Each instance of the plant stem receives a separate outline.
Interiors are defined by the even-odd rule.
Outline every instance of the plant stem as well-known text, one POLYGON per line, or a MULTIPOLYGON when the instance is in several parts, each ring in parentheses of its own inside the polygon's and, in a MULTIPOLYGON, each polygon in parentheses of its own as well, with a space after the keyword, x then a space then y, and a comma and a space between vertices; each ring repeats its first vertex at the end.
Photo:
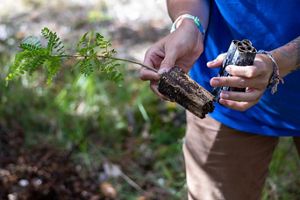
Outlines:
POLYGON ((143 64, 137 61, 127 59, 115 57, 111 57, 99 56, 99 57, 111 59, 116 60, 127 62, 138 65, 145 68, 155 72, 156 72, 157 74, 158 70, 154 68, 143 64))
MULTIPOLYGON (((157 73, 158 71, 158 70, 152 67, 142 64, 141 62, 127 59, 124 58, 112 57, 97 55, 98 58, 107 59, 116 60, 130 63, 138 65, 152 71, 157 73)), ((57 55, 57 57, 61 57, 76 58, 84 58, 84 56, 78 55, 57 55)))

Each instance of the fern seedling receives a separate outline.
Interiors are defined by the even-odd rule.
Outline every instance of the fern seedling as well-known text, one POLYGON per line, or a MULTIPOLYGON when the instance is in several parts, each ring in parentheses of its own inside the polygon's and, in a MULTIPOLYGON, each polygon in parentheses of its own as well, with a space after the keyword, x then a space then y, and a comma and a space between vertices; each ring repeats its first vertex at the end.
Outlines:
POLYGON ((43 67, 47 72, 47 82, 50 84, 55 76, 62 68, 63 59, 76 59, 75 67, 79 68, 81 73, 87 76, 97 70, 104 74, 107 79, 117 81, 121 79, 122 75, 118 69, 120 65, 118 61, 128 62, 133 63, 151 70, 157 72, 156 69, 146 66, 141 63, 131 60, 115 57, 116 52, 113 48, 112 50, 110 41, 105 39, 99 32, 95 34, 92 32, 85 33, 78 41, 75 54, 70 54, 66 53, 62 40, 58 37, 57 33, 50 30, 50 29, 46 27, 42 29, 41 33, 46 42, 44 46, 39 38, 32 36, 25 38, 20 45, 20 50, 16 55, 14 61, 10 67, 10 71, 6 78, 7 82, 27 73, 31 74, 43 67))

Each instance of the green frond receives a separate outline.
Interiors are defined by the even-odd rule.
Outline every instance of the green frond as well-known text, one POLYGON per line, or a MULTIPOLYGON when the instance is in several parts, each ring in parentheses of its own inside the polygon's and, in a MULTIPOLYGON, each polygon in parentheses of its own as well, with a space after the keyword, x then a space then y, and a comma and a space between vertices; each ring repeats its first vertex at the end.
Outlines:
POLYGON ((110 65, 109 70, 105 72, 109 80, 116 82, 118 82, 122 80, 123 80, 123 76, 121 72, 118 70, 117 70, 116 66, 112 65, 110 65))
POLYGON ((115 60, 111 59, 116 53, 115 49, 110 49, 111 43, 107 40, 99 33, 93 34, 95 33, 85 33, 78 42, 77 47, 77 51, 79 55, 83 56, 83 59, 78 63, 81 73, 88 75, 94 72, 95 69, 102 73, 107 79, 114 81, 118 81, 122 79, 122 74, 118 71, 119 64, 115 60))
POLYGON ((53 54, 59 55, 63 55, 64 53, 64 46, 61 40, 57 35, 57 33, 50 30, 46 27, 44 28, 43 28, 41 32, 43 37, 47 40, 48 40, 47 47, 47 49, 50 55, 53 54))
POLYGON ((61 64, 62 61, 60 57, 51 57, 51 58, 46 60, 44 64, 45 68, 46 66, 47 72, 47 83, 50 84, 51 84, 54 77, 55 77, 58 72, 60 68, 61 64))
POLYGON ((86 32, 86 33, 82 35, 77 44, 77 51, 81 49, 81 48, 86 46, 86 40, 88 39, 86 39, 89 33, 90 32, 86 32))
POLYGON ((94 62, 90 59, 82 59, 84 60, 80 60, 77 65, 78 65, 79 68, 81 73, 86 76, 88 76, 94 72, 94 68, 95 66, 94 62))
POLYGON ((82 36, 77 44, 77 51, 80 55, 85 56, 92 57, 90 56, 95 56, 95 55, 97 51, 94 49, 97 47, 93 40, 93 33, 86 32, 83 36, 82 36))
POLYGON ((96 45, 103 49, 105 49, 111 46, 111 43, 107 40, 105 40, 104 35, 103 37, 100 33, 96 33, 96 45))
POLYGON ((32 36, 30 36, 26 38, 21 42, 20 47, 21 49, 26 50, 32 51, 37 50, 42 48, 41 42, 40 42, 39 38, 32 36))
POLYGON ((44 49, 40 48, 42 49, 30 50, 25 50, 17 54, 14 61, 10 67, 10 72, 6 79, 8 81, 18 77, 26 73, 27 71, 30 75, 31 74, 41 66, 42 66, 45 61, 48 57, 47 53, 44 49))

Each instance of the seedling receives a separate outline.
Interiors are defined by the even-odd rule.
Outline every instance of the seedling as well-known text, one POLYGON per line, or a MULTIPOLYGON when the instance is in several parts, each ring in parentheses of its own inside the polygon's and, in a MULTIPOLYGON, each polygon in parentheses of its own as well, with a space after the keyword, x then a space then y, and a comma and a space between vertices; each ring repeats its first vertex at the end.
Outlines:
MULTIPOLYGON (((116 61, 122 61, 136 64, 153 71, 157 73, 157 70, 153 68, 136 61, 115 57, 116 51, 111 48, 111 43, 100 34, 86 33, 82 36, 77 44, 76 53, 72 54, 66 53, 63 43, 56 33, 50 30, 46 26, 41 32, 43 37, 46 41, 46 45, 43 45, 41 40, 39 38, 32 36, 25 38, 20 45, 21 51, 16 54, 15 59, 10 68, 10 72, 6 79, 8 81, 13 80, 23 74, 27 73, 31 74, 42 67, 46 69, 47 73, 47 82, 50 84, 55 76, 62 68, 62 63, 64 59, 75 59, 76 61, 75 68, 79 68, 81 73, 87 76, 97 70, 104 74, 109 80, 117 81, 121 79, 122 75, 118 68, 120 64, 116 61)), ((170 99, 178 103, 202 119, 208 112, 212 112, 214 108, 213 103, 214 96, 188 77, 179 67, 174 67, 168 72, 162 74, 159 83, 158 90, 164 95, 170 99)))
POLYGON ((43 45, 41 40, 33 35, 26 38, 21 42, 20 47, 21 51, 16 54, 15 59, 10 67, 10 72, 6 78, 7 81, 15 79, 21 75, 27 73, 31 74, 41 68, 45 68, 47 72, 47 82, 52 83, 54 77, 62 68, 62 61, 68 59, 76 59, 75 68, 79 68, 81 73, 87 76, 97 70, 106 75, 106 78, 110 80, 117 81, 121 79, 122 75, 118 68, 121 65, 116 61, 124 61, 140 65, 156 72, 156 70, 141 63, 131 60, 115 57, 116 51, 111 46, 111 42, 107 40, 99 33, 86 33, 82 36, 77 44, 75 54, 70 54, 65 51, 64 45, 56 32, 53 32, 46 27, 42 29, 41 34, 46 41, 46 45, 43 45))

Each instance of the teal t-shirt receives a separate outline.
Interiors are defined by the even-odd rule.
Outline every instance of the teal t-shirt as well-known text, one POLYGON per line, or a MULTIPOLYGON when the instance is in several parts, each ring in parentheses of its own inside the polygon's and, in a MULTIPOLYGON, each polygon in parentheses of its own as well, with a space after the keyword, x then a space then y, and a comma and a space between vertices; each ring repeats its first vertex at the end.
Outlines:
MULTIPOLYGON (((258 50, 261 49, 269 51, 281 46, 300 36, 300 1, 296 0, 218 0, 212 1, 209 23, 206 34, 205 43, 205 49, 202 55, 196 62, 190 72, 191 77, 211 92, 212 89, 208 82, 212 77, 217 76, 219 69, 210 69, 206 67, 206 62, 215 58, 221 53, 226 52, 230 44, 233 39, 249 39, 258 50)), ((216 109, 211 116, 225 125, 238 130, 257 134, 273 136, 300 136, 300 69, 284 77, 284 84, 279 85, 278 92, 272 95, 268 89, 261 99, 258 104, 244 112, 236 111, 215 103, 216 109)))

